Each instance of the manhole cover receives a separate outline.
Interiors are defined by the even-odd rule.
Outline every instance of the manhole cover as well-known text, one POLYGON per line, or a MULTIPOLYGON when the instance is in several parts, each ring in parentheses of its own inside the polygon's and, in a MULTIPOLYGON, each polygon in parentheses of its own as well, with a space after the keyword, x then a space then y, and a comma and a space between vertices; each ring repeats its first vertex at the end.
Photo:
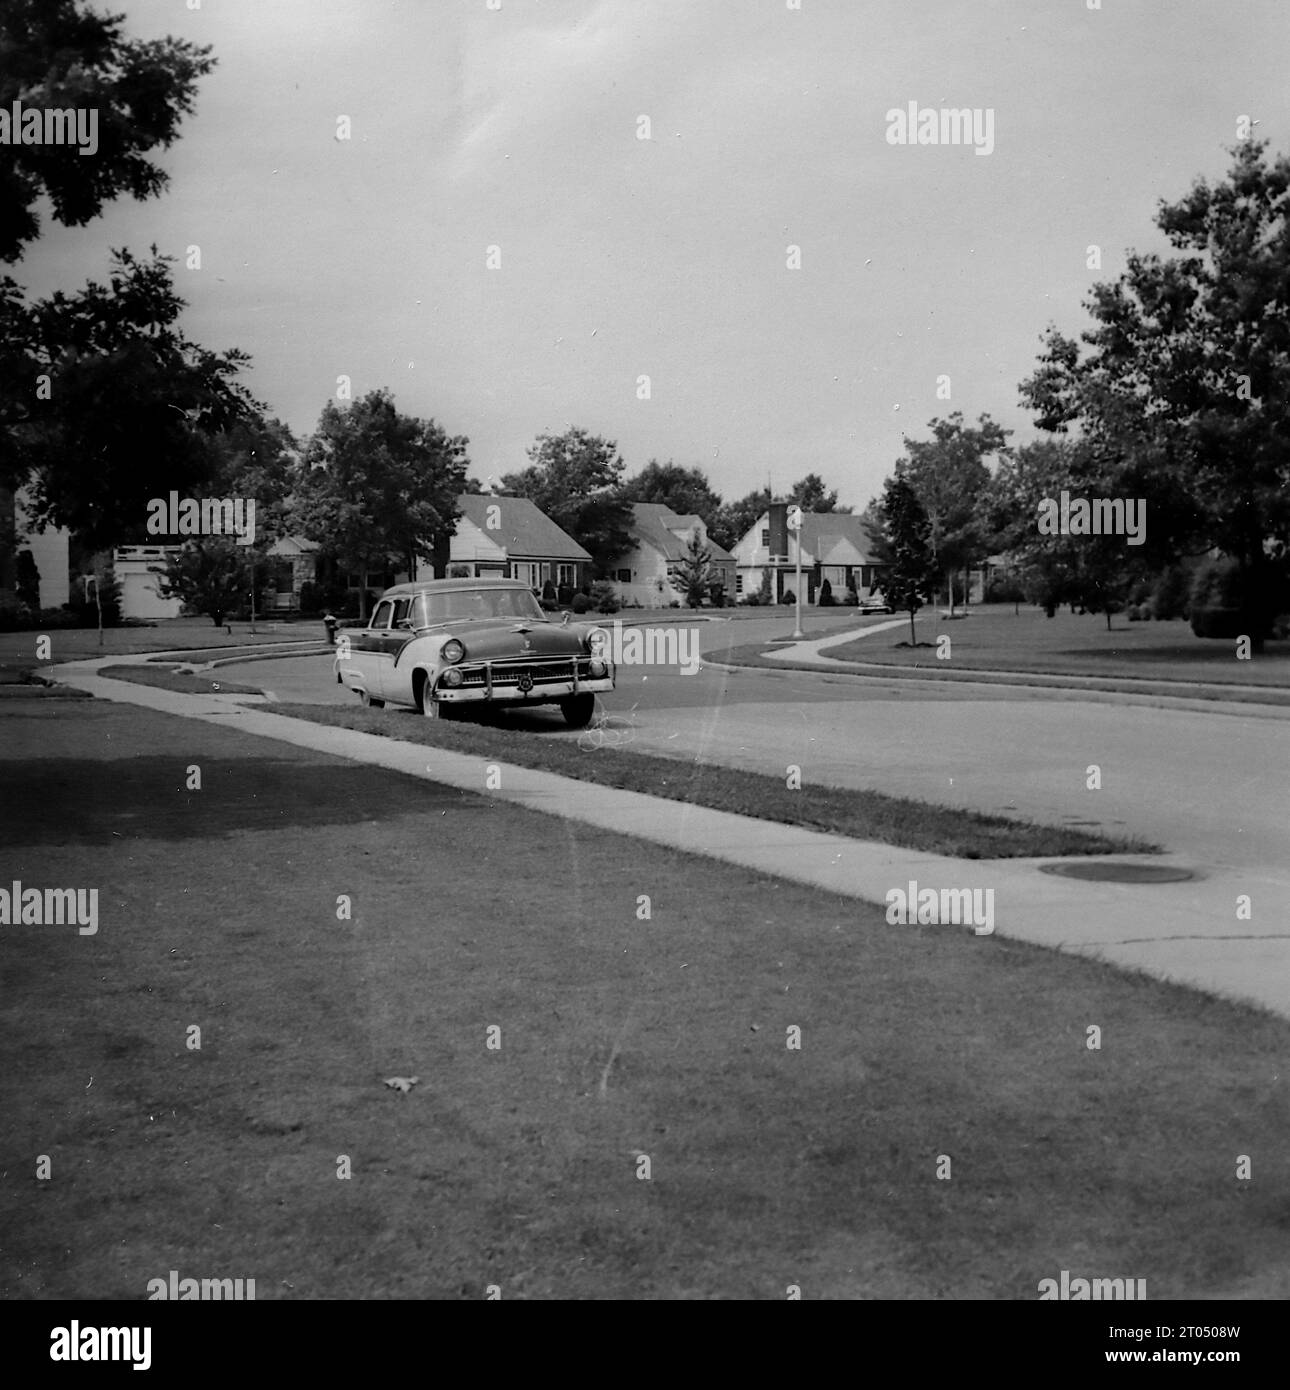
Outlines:
POLYGON ((1128 883, 1159 883, 1189 880, 1194 877, 1192 870, 1169 866, 1108 861, 1084 860, 1043 865, 1039 866, 1041 872, 1083 880, 1128 883))

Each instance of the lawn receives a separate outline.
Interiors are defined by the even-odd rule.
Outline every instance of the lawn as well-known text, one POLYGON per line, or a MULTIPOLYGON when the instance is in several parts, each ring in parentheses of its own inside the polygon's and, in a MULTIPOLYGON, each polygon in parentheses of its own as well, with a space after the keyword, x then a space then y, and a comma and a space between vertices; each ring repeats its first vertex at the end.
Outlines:
POLYGON ((966 859, 1158 852, 1160 847, 1132 837, 1118 837, 942 806, 877 792, 807 784, 790 791, 783 779, 713 764, 657 756, 614 745, 616 728, 590 729, 577 741, 506 728, 503 721, 427 720, 408 712, 281 702, 272 706, 272 712, 331 726, 420 743, 737 814, 966 859))
MULTIPOLYGON (((829 658, 887 665, 915 666, 937 670, 993 670, 1079 676, 1278 687, 1290 690, 1290 641, 1268 642, 1264 653, 1246 661, 1237 660, 1234 641, 1197 639, 1184 621, 1131 623, 1117 615, 1109 632, 1103 615, 1074 615, 1064 609, 1049 620, 1041 610, 1024 607, 1015 615, 1011 604, 972 607, 967 618, 950 620, 926 611, 918 617, 917 639, 934 645, 910 650, 908 623, 825 650, 829 658), (943 635, 951 639, 950 659, 938 660, 934 643, 943 635)), ((811 637, 830 635, 826 630, 812 630, 811 637)))
POLYGON ((1257 1283, 1265 1297, 1287 1296, 1288 1022, 1041 948, 936 927, 890 927, 878 908, 320 754, 150 712, 95 703, 69 718, 34 700, 0 707, 9 796, 0 802, 5 879, 102 888, 99 934, 27 926, 1 931, 0 1297, 142 1299, 157 1276, 255 1278, 257 1299, 479 1299, 495 1284, 504 1298, 783 1298, 792 1283, 809 1299, 1035 1299, 1040 1279, 1072 1275, 1144 1278, 1153 1301, 1257 1283), (1253 1156, 1253 1180, 1235 1179, 1237 1153, 1253 1156), (184 767, 202 767, 202 790, 184 791, 184 767), (420 1078, 405 1096, 382 1084, 394 1076, 420 1078), (351 900, 353 920, 337 920, 337 896, 351 900), (1102 1028, 1101 1050, 1085 1046, 1091 1022, 1102 1028))
POLYGON ((185 694, 237 693, 262 695, 258 687, 220 680, 217 672, 213 675, 196 674, 150 665, 113 665, 100 668, 97 674, 105 678, 121 680, 185 694))

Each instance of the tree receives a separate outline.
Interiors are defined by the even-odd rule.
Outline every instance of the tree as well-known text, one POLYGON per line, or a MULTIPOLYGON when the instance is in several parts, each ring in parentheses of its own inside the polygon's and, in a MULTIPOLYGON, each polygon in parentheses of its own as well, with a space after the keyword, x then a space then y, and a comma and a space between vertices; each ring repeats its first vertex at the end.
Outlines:
POLYGON ((991 480, 984 458, 1004 451, 1009 433, 983 413, 975 428, 966 426, 960 411, 945 419, 934 419, 929 423, 934 437, 931 441, 904 440, 906 455, 897 462, 896 473, 910 481, 929 520, 930 542, 940 576, 946 583, 951 616, 955 605, 954 575, 980 558, 983 544, 977 501, 991 480))
POLYGON ((700 531, 696 528, 678 565, 675 586, 685 593, 688 606, 694 609, 700 608, 712 582, 711 550, 703 541, 700 531))
POLYGON ((413 565, 417 559, 432 559, 437 544, 446 545, 460 513, 456 500, 463 490, 468 464, 465 437, 449 436, 436 422, 400 414, 389 391, 376 390, 345 408, 329 401, 305 450, 290 515, 296 527, 360 577, 360 616, 366 616, 368 574, 413 565))
POLYGON ((185 303, 174 291, 170 259, 153 247, 150 260, 138 261, 127 250, 114 251, 108 286, 90 282, 83 291, 26 304, 18 292, 0 296, 0 369, 9 378, 1 385, 21 387, 0 403, 0 452, 8 485, 31 484, 31 521, 38 531, 51 524, 66 527, 92 549, 145 538, 148 501, 177 489, 180 496, 199 494, 215 466, 209 440, 221 431, 259 420, 260 407, 236 378, 250 358, 235 349, 218 355, 188 340, 176 324, 185 303))
POLYGON ((722 504, 720 496, 713 490, 702 470, 697 467, 686 468, 669 460, 665 465, 652 458, 638 475, 622 484, 621 494, 626 501, 663 504, 679 515, 698 515, 710 529, 722 504))
POLYGON ((921 607, 932 599, 938 567, 930 542, 931 530, 930 523, 914 488, 907 479, 897 476, 888 480, 884 487, 883 508, 885 534, 892 558, 883 585, 884 596, 894 609, 908 611, 910 618, 910 646, 916 646, 915 616, 921 607))
POLYGON ((709 534, 716 543, 731 552, 771 505, 772 495, 768 487, 750 493, 738 500, 723 504, 708 527, 709 534))
POLYGON ((884 565, 890 562, 891 550, 886 538, 882 497, 874 497, 861 514, 863 528, 870 541, 869 554, 875 564, 884 565))
POLYGON ((1106 615, 1108 630, 1112 615, 1123 607, 1130 589, 1158 568, 1152 548, 1132 545, 1121 535, 1046 534, 1039 527, 1040 507, 1057 507, 1062 491, 1084 498, 1106 497, 1114 485, 1101 468, 1100 455, 1084 442, 1053 437, 1028 443, 1004 457, 980 500, 979 513, 982 531, 993 547, 1011 555, 1021 570, 1026 597, 1053 615, 1060 604, 1067 603, 1106 615))
POLYGON ((157 571, 157 591, 164 598, 177 598, 197 612, 209 615, 216 626, 223 625, 226 614, 237 608, 249 596, 251 583, 251 561, 246 547, 220 537, 205 537, 188 541, 175 552, 169 554, 164 568, 157 571))
POLYGON ((591 434, 576 426, 559 435, 541 434, 527 452, 532 464, 520 472, 503 476, 501 483, 505 492, 531 499, 549 518, 571 535, 591 554, 597 575, 607 574, 613 560, 630 546, 631 507, 622 494, 622 474, 625 466, 614 442, 591 434))
POLYGON ((786 500, 801 507, 804 513, 827 513, 850 514, 853 509, 849 506, 841 506, 837 504, 838 493, 827 489, 821 477, 815 473, 809 473, 791 487, 786 500))
POLYGON ((14 262, 39 234, 40 222, 34 208, 42 196, 48 198, 56 221, 66 226, 82 226, 101 213, 104 203, 124 194, 140 200, 158 195, 168 182, 168 175, 145 156, 174 142, 181 118, 193 111, 196 82, 216 66, 209 49, 180 39, 136 40, 122 37, 123 15, 100 15, 89 11, 77 0, 7 0, 0 11, 0 109, 8 119, 16 101, 21 112, 78 110, 97 113, 87 133, 97 145, 65 143, 20 143, 12 130, 0 171, 0 261, 14 262))
POLYGON ((1290 541, 1290 418, 1286 402, 1290 379, 1290 159, 1267 160, 1264 141, 1237 144, 1227 178, 1215 187, 1200 179, 1178 203, 1161 203, 1155 221, 1180 256, 1130 255, 1118 281, 1096 285, 1085 304, 1095 323, 1076 342, 1050 327, 1036 372, 1021 384, 1022 400, 1035 411, 1040 428, 1061 434, 1077 426, 1123 496, 1152 496, 1150 535, 1158 549, 1166 539, 1176 555, 1214 547, 1236 560, 1256 648, 1272 623, 1271 601, 1290 541))

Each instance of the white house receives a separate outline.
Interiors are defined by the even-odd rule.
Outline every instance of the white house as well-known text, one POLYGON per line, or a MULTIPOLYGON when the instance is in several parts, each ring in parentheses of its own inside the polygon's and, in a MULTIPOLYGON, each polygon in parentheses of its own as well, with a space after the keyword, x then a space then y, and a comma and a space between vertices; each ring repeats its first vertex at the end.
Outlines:
POLYGON ((733 595, 735 558, 708 536, 706 525, 699 516, 677 514, 665 505, 656 503, 634 503, 633 507, 632 548, 614 560, 610 572, 621 602, 646 607, 664 607, 673 602, 684 602, 685 595, 677 578, 694 536, 708 549, 713 569, 713 581, 722 584, 728 595, 733 595))
MULTIPOLYGON (((882 564, 876 559, 874 538, 862 516, 842 513, 803 513, 801 532, 802 601, 815 603, 821 583, 828 578, 834 598, 840 603, 847 588, 854 588, 862 599, 881 587, 882 564)), ((759 592, 765 574, 770 575, 771 602, 778 602, 785 591, 795 588, 797 571, 797 541, 786 525, 788 503, 775 503, 768 509, 735 545, 736 598, 744 598, 759 592)))

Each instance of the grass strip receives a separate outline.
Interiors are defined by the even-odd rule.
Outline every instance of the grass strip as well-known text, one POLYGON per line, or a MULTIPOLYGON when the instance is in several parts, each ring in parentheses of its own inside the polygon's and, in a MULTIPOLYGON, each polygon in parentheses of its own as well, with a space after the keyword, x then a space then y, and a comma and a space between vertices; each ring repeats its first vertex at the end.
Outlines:
POLYGON ((616 734, 617 730, 590 730, 582 736, 544 735, 487 724, 453 720, 430 721, 385 710, 286 703, 272 706, 273 712, 322 724, 414 742, 754 818, 963 859, 1159 853, 1161 847, 1133 837, 1111 836, 932 804, 873 791, 810 785, 790 791, 780 779, 744 770, 659 756, 608 745, 590 748, 585 745, 599 733, 616 734))

